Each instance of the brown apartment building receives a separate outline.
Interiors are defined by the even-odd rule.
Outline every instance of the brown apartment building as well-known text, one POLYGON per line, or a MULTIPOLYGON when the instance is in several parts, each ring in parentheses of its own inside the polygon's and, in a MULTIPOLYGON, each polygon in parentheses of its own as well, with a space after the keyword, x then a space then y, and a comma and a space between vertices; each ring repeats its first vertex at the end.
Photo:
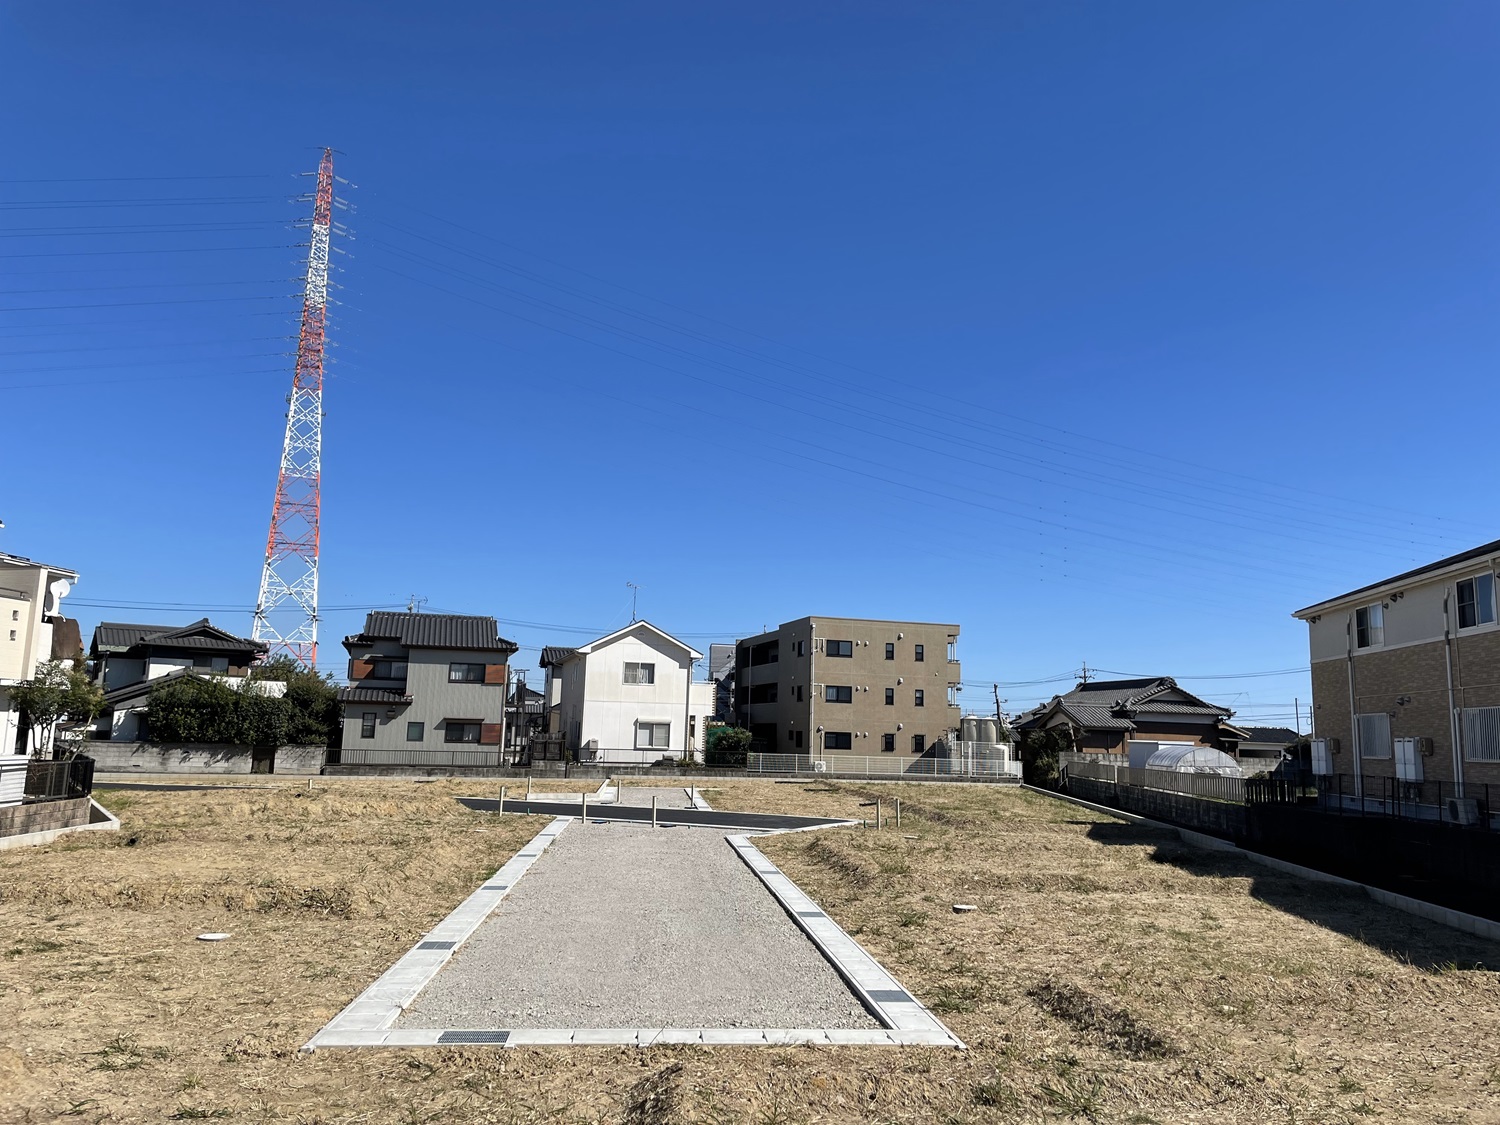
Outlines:
POLYGON ((1352 775, 1361 782, 1389 778, 1462 784, 1500 783, 1500 623, 1497 619, 1496 570, 1500 563, 1500 540, 1300 609, 1293 615, 1308 624, 1314 707, 1314 770, 1319 773, 1352 775))
POLYGON ((911 760, 928 754, 959 722, 958 692, 961 679, 957 649, 958 625, 806 616, 767 633, 736 642, 735 701, 739 722, 753 732, 755 750, 824 759, 842 755, 864 756, 891 755, 911 760))

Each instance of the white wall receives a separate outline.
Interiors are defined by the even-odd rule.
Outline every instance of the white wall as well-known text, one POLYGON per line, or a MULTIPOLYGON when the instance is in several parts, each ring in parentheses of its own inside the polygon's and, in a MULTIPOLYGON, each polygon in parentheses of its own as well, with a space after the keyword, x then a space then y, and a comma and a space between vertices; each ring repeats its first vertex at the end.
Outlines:
POLYGON ((641 627, 587 653, 581 653, 563 666, 561 698, 563 731, 572 750, 596 741, 601 762, 649 763, 665 755, 680 756, 684 751, 686 719, 691 712, 695 728, 694 747, 701 747, 704 728, 713 711, 712 684, 694 684, 688 697, 691 668, 689 651, 641 627), (637 748, 637 729, 643 722, 669 724, 669 746, 637 748), (624 683, 624 667, 627 662, 655 664, 655 683, 648 685, 624 683))
MULTIPOLYGON (((1486 569, 1488 565, 1481 560, 1472 569, 1424 583, 1416 583, 1403 589, 1399 597, 1392 601, 1393 590, 1356 600, 1323 613, 1317 622, 1309 622, 1309 646, 1311 662, 1344 658, 1352 629, 1351 616, 1357 608, 1378 603, 1383 604, 1384 638, 1383 648, 1441 641, 1445 626, 1443 602, 1446 595, 1451 599, 1452 627, 1457 635, 1456 581, 1486 569)), ((1463 633, 1489 631, 1490 625, 1463 633)), ((1365 650, 1355 649, 1355 653, 1380 650, 1373 648, 1365 650)))

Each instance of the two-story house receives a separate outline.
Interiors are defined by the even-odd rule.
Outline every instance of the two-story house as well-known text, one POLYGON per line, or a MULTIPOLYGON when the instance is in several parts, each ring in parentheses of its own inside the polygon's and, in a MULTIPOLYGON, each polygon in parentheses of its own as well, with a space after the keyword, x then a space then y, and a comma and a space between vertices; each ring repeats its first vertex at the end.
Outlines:
POLYGON ((838 756, 902 755, 909 759, 930 755, 938 743, 959 728, 961 671, 957 653, 959 625, 807 616, 763 634, 736 642, 735 703, 740 724, 752 731, 754 750, 829 759, 838 756))
MULTIPOLYGON (((97 720, 95 736, 115 741, 134 741, 150 736, 143 722, 152 688, 165 680, 184 676, 217 677, 238 690, 246 685, 252 665, 267 654, 267 644, 224 631, 204 618, 185 626, 101 622, 95 629, 89 651, 96 681, 105 691, 105 708, 97 720)), ((263 694, 277 696, 285 693, 285 683, 260 681, 253 689, 263 694)))
POLYGON ((60 605, 78 579, 76 571, 0 552, 0 756, 26 755, 50 741, 42 731, 30 731, 5 689, 34 677, 38 664, 50 660, 72 660, 81 653, 77 623, 61 616, 60 605))
POLYGON ((1497 618, 1496 575, 1500 562, 1499 540, 1307 606, 1293 615, 1308 624, 1314 719, 1313 770, 1322 774, 1352 775, 1356 792, 1385 786, 1385 779, 1445 782, 1461 792, 1465 785, 1500 783, 1500 622, 1497 618))
POLYGON ((577 760, 648 765, 664 757, 694 756, 713 712, 713 685, 693 680, 693 666, 703 655, 647 621, 639 621, 575 649, 547 649, 550 683, 556 682, 559 701, 557 713, 566 747, 577 760))
POLYGON ((349 654, 349 685, 338 692, 343 709, 341 760, 344 764, 495 766, 501 764, 510 659, 519 646, 499 635, 495 617, 469 615, 371 612, 361 633, 346 637, 343 643, 349 654))

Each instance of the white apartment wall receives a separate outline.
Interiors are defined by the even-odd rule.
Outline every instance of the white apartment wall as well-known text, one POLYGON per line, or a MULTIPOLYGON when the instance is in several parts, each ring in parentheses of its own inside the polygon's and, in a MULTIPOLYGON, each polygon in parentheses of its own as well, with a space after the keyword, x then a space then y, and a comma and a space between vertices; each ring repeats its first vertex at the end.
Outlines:
POLYGON ((712 684, 693 684, 689 695, 691 667, 687 651, 662 639, 648 628, 625 635, 586 654, 581 653, 563 666, 561 697, 563 730, 570 748, 578 749, 595 740, 601 762, 648 763, 664 755, 680 755, 684 752, 685 718, 692 715, 695 747, 701 746, 704 726, 713 713, 712 684), (637 727, 644 722, 669 724, 670 743, 667 747, 636 748, 637 727), (623 683, 626 662, 655 664, 655 683, 648 685, 623 683))
MULTIPOLYGON (((1318 621, 1309 623, 1310 661, 1315 662, 1345 658, 1354 611, 1361 606, 1383 604, 1384 642, 1380 647, 1364 650, 1355 649, 1356 653, 1443 640, 1445 624, 1443 601, 1446 596, 1453 598, 1457 581, 1488 569, 1488 564, 1481 561, 1472 568, 1425 582, 1417 582, 1402 589, 1398 598, 1392 600, 1393 591, 1371 594, 1368 598, 1356 599, 1323 613, 1318 621)), ((1456 601, 1451 601, 1452 628, 1457 634, 1456 601)))

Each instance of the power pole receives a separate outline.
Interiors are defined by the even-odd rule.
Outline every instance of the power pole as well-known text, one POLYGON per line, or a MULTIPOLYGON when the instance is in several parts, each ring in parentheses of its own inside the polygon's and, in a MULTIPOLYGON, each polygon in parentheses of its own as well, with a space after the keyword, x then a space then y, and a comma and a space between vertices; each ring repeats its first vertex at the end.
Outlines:
POLYGON ((306 669, 315 666, 317 651, 319 550, 320 546, 322 397, 326 338, 329 259, 331 233, 347 234, 330 217, 335 204, 332 150, 325 147, 316 176, 308 262, 298 346, 277 483, 252 630, 252 639, 268 642, 269 655, 288 654, 306 669))
POLYGON ((1081 682, 1087 684, 1090 679, 1090 670, 1085 661, 1082 666, 1080 673, 1079 673, 1081 682))

